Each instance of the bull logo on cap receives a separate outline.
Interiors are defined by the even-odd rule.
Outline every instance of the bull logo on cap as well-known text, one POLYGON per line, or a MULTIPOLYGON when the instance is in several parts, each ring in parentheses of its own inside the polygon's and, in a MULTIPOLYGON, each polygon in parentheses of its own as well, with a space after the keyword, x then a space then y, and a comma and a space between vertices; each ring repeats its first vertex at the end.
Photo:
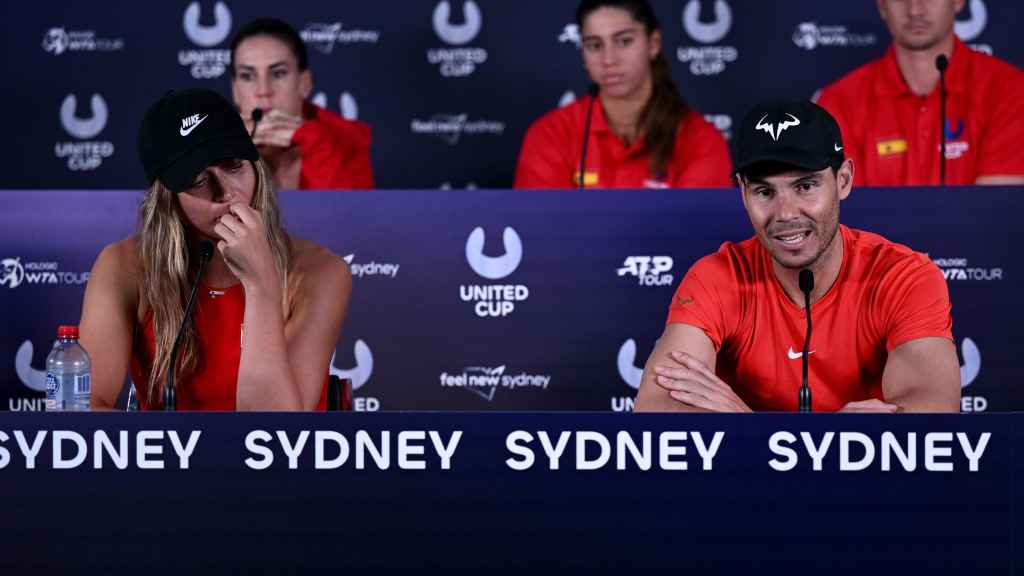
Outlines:
POLYGON ((791 127, 800 125, 801 123, 799 119, 791 114, 786 114, 791 120, 785 120, 775 125, 764 122, 767 117, 766 113, 758 122, 755 127, 756 130, 762 130, 772 137, 773 141, 777 142, 782 132, 791 127))

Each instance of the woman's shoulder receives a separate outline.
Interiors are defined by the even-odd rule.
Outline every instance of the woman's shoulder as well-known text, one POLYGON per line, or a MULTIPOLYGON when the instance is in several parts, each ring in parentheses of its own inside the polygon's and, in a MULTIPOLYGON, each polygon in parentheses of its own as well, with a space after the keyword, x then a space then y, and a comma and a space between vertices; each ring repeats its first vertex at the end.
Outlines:
MULTIPOLYGON (((314 280, 313 284, 324 284, 335 287, 339 285, 347 285, 351 283, 351 275, 347 263, 331 250, 315 242, 291 236, 291 273, 299 280, 314 280)), ((310 284, 308 281, 302 284, 310 284)))
POLYGON ((135 280, 140 275, 141 267, 138 254, 138 238, 135 234, 124 239, 106 245, 101 251, 94 264, 92 274, 101 273, 108 273, 125 280, 135 280))

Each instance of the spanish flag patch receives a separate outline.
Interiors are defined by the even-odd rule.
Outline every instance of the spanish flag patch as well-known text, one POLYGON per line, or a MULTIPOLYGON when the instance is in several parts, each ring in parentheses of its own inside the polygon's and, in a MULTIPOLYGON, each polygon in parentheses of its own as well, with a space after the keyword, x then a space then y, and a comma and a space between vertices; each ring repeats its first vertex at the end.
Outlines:
MULTIPOLYGON (((597 186, 599 181, 598 173, 594 172, 584 172, 584 186, 597 186)), ((580 183, 580 172, 576 171, 573 175, 573 183, 578 187, 580 183)))
POLYGON ((878 141, 877 146, 878 155, 882 157, 887 156, 905 153, 907 150, 907 141, 901 138, 899 139, 894 139, 878 141))

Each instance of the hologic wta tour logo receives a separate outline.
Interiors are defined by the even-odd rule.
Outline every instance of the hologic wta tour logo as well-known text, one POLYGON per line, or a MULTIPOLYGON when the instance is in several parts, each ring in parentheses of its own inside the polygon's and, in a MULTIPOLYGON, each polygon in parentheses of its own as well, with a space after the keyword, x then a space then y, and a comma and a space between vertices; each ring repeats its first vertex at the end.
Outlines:
MULTIPOLYGON (((374 359, 371 349, 362 339, 356 341, 353 349, 355 365, 352 369, 340 369, 335 366, 335 358, 336 354, 332 354, 329 369, 330 375, 343 379, 350 379, 353 393, 368 383, 373 373, 374 365, 374 359)), ((374 397, 363 395, 353 398, 353 410, 358 411, 378 411, 381 406, 380 400, 374 397)))
POLYGON ((846 48, 871 46, 877 44, 877 37, 872 33, 858 33, 850 32, 845 25, 826 25, 815 22, 804 22, 799 24, 793 34, 792 38, 795 45, 809 51, 822 47, 835 47, 846 48))
MULTIPOLYGON (((468 265, 480 277, 490 280, 501 280, 513 274, 522 262, 523 254, 522 240, 516 230, 510 227, 505 227, 503 233, 504 254, 500 256, 488 256, 484 254, 485 234, 483 228, 477 227, 471 233, 466 241, 465 252, 468 265)), ((491 317, 505 317, 513 312, 517 304, 525 301, 529 296, 529 289, 526 285, 504 284, 487 284, 475 285, 460 285, 459 292, 462 301, 474 303, 473 309, 477 316, 484 318, 491 317)))
POLYGON ((109 52, 122 50, 124 46, 124 40, 120 38, 115 39, 98 37, 94 30, 69 30, 64 27, 55 27, 49 29, 44 35, 41 45, 43 50, 56 56, 60 55, 66 52, 109 52))
POLYGON ((213 7, 213 24, 201 24, 202 9, 199 1, 193 1, 187 6, 183 16, 183 29, 186 36, 196 48, 181 49, 178 53, 178 61, 181 66, 188 68, 192 77, 196 79, 210 79, 222 77, 230 64, 230 51, 226 49, 213 49, 228 38, 232 25, 232 16, 228 6, 219 0, 213 7))
POLYGON ((725 71, 727 64, 737 61, 739 54, 737 47, 719 44, 730 32, 733 22, 733 13, 728 2, 724 0, 713 0, 713 19, 709 21, 702 18, 702 12, 707 0, 690 0, 685 3, 682 14, 683 28, 687 35, 702 46, 680 46, 677 50, 677 58, 681 63, 688 64, 691 74, 698 76, 708 76, 717 75, 725 71))
POLYGON ((21 257, 14 257, 0 259, 0 286, 6 286, 10 289, 16 289, 22 286, 52 286, 67 285, 76 286, 85 284, 89 277, 89 272, 76 272, 62 271, 58 262, 50 261, 22 261, 21 257))
POLYGON ((488 52, 481 47, 468 46, 478 35, 482 28, 483 18, 482 13, 477 3, 471 0, 462 2, 463 21, 460 25, 453 21, 452 2, 441 0, 435 7, 432 17, 432 25, 437 36, 450 47, 436 48, 427 51, 427 59, 430 64, 438 66, 440 74, 445 77, 467 77, 488 59, 488 52))
POLYGON ((78 115, 78 98, 73 94, 68 94, 62 102, 59 113, 60 122, 66 133, 78 140, 56 142, 54 148, 56 158, 65 160, 70 171, 91 171, 100 167, 105 159, 114 155, 114 146, 112 142, 93 139, 103 131, 109 121, 109 110, 105 99, 99 94, 91 94, 88 115, 78 115))

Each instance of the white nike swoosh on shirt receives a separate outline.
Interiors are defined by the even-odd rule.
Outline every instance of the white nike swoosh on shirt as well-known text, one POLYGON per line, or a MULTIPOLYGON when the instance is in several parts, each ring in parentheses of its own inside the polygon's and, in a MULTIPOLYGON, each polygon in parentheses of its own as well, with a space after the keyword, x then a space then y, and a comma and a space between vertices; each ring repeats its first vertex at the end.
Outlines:
MULTIPOLYGON (((799 359, 803 356, 803 352, 796 352, 790 347, 788 351, 788 355, 789 359, 794 360, 799 359)), ((814 353, 817 350, 811 350, 808 352, 808 356, 814 353)))
POLYGON ((188 135, 206 119, 208 118, 208 115, 200 119, 194 124, 190 127, 186 129, 184 128, 179 129, 180 135, 184 137, 188 135))

